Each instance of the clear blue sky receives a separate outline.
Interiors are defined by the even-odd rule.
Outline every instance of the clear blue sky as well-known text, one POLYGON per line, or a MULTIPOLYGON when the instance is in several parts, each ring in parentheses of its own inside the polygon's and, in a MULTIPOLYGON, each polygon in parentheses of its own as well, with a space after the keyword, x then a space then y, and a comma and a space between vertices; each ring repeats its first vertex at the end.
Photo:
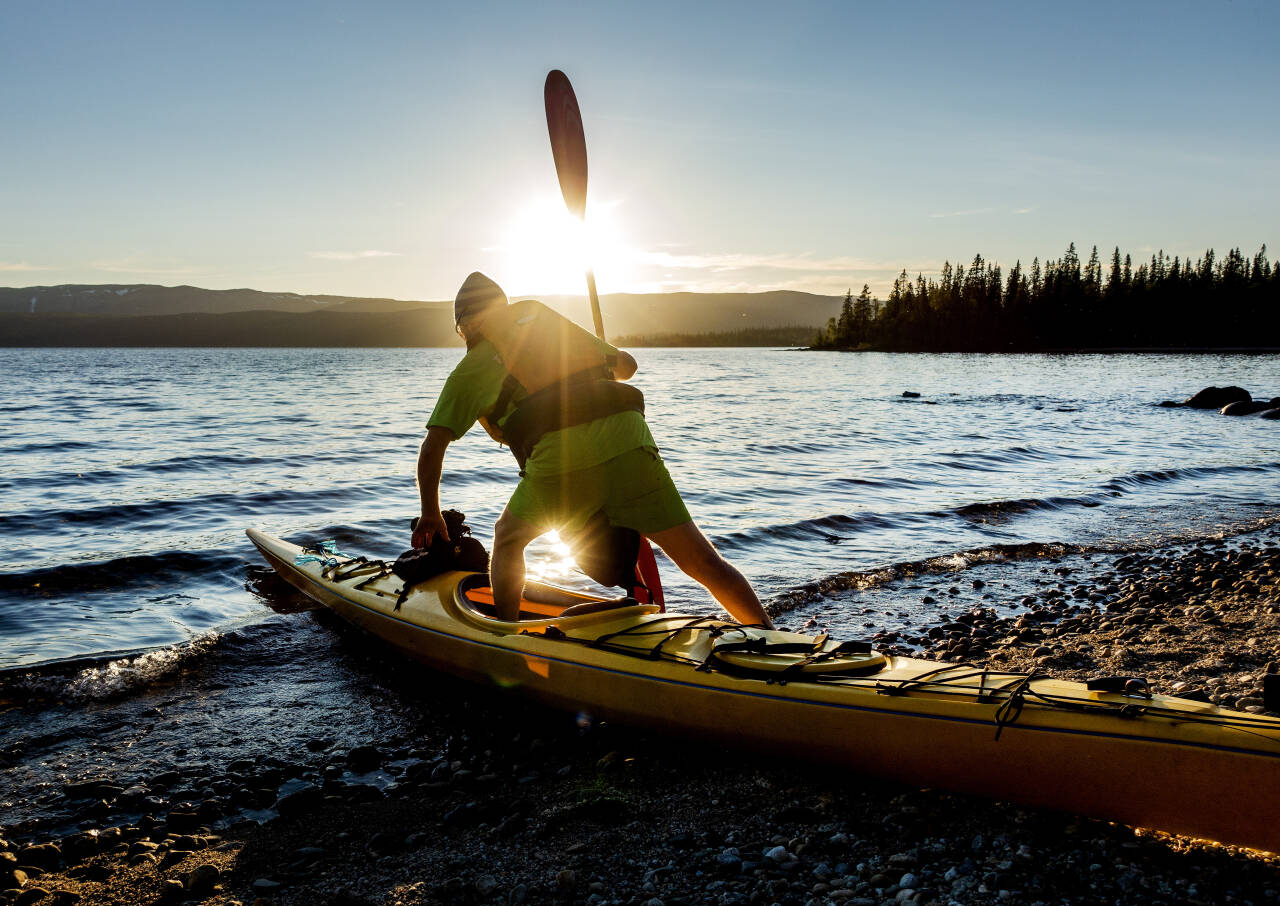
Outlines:
POLYGON ((450 298, 468 271, 485 269, 514 294, 582 290, 576 258, 565 252, 540 94, 546 70, 561 67, 573 80, 582 107, 591 162, 591 227, 601 292, 794 288, 833 294, 866 282, 882 295, 897 270, 936 272, 944 259, 968 260, 976 251, 1005 265, 1061 254, 1067 244, 1184 255, 1280 240, 1280 137, 1275 105, 1280 81, 1280 5, 1257 3, 544 3, 4 2, 0 6, 0 285, 153 282, 432 299, 450 298))

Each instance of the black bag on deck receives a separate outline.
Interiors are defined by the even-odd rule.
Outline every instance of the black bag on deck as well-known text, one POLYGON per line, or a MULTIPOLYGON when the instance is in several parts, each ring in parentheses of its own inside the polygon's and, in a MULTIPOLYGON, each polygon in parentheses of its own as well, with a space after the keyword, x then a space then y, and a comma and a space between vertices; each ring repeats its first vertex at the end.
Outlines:
MULTIPOLYGON (((471 528, 465 524, 465 515, 455 510, 447 510, 442 513, 451 540, 447 541, 437 535, 428 548, 408 550, 401 554, 392 566, 392 572, 404 580, 406 592, 416 584, 446 572, 457 570, 479 572, 486 572, 489 567, 489 555, 479 540, 471 536, 471 528)), ((416 528, 418 520, 416 516, 411 523, 411 528, 416 528)))

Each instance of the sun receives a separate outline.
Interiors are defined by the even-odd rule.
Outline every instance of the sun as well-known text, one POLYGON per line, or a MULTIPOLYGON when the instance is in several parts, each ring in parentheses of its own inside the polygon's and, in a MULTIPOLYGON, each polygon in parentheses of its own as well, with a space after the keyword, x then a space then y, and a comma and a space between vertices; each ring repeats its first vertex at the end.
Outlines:
POLYGON ((500 282, 519 295, 534 293, 580 295, 586 293, 585 272, 589 266, 593 268, 602 292, 619 291, 632 280, 637 253, 626 244, 617 214, 618 204, 589 204, 585 222, 571 216, 558 196, 547 195, 533 198, 514 210, 501 232, 499 245, 489 250, 499 257, 493 270, 501 275, 500 282))

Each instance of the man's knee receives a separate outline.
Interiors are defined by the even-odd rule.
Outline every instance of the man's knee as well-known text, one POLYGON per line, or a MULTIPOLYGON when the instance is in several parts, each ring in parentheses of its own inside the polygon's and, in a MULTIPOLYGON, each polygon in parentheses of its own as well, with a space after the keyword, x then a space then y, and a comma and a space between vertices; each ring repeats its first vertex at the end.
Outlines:
POLYGON ((495 552, 500 548, 506 553, 520 553, 538 534, 534 528, 523 520, 515 516, 508 510, 504 510, 495 524, 494 541, 495 552))

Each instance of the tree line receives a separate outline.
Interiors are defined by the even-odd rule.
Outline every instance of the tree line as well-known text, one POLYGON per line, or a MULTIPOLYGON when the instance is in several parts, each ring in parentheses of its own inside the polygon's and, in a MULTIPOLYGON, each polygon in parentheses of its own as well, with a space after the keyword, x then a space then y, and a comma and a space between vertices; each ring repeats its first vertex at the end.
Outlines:
POLYGON ((814 339, 816 348, 909 351, 1022 351, 1056 349, 1253 347, 1280 345, 1280 263, 1269 263, 1265 246, 1248 258, 1236 247, 1220 258, 1210 248, 1195 262, 1159 252, 1135 267, 1131 256, 1114 249, 1107 266, 1101 262, 1096 245, 1083 264, 1073 242, 1061 259, 1041 261, 1036 257, 1028 270, 1018 260, 1006 276, 1000 265, 976 255, 969 266, 945 262, 938 278, 910 277, 904 269, 897 277, 887 300, 873 298, 866 284, 858 296, 847 293, 840 312, 814 339))
POLYGON ((741 347, 766 346, 805 346, 813 340, 814 328, 811 321, 809 325, 797 325, 774 327, 756 327, 706 332, 670 332, 626 335, 609 339, 618 347, 741 347))

